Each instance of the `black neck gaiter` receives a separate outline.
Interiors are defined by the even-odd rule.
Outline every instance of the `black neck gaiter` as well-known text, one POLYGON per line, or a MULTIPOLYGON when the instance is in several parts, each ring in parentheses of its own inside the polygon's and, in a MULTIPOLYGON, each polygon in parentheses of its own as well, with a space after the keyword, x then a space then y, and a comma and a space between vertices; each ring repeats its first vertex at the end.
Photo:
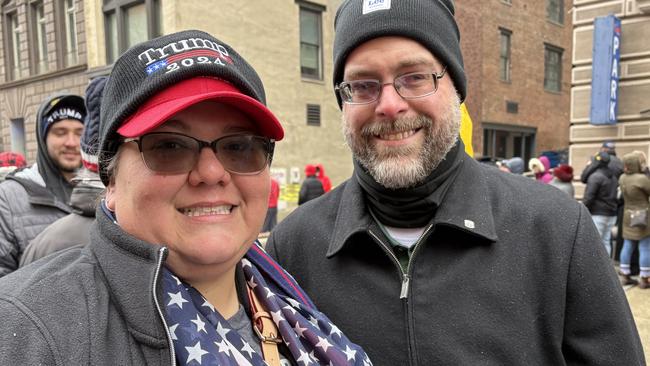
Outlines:
POLYGON ((400 189, 388 189, 379 184, 364 167, 354 160, 354 174, 365 194, 367 204, 377 218, 382 224, 393 227, 406 228, 424 227, 431 221, 445 194, 460 170, 458 169, 462 162, 463 143, 459 141, 448 153, 445 158, 421 184, 415 187, 400 189))

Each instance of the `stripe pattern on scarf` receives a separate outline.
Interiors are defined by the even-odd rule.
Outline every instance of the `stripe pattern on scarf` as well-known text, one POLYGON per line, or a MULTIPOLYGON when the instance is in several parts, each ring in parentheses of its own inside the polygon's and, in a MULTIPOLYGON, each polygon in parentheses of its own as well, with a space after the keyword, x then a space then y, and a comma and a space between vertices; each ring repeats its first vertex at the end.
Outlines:
MULTIPOLYGON (((353 343, 322 313, 318 311, 291 277, 283 270, 256 244, 241 262, 247 284, 270 314, 285 344, 298 365, 372 365, 364 351, 357 345, 353 343)), ((265 365, 263 358, 247 343, 197 290, 182 281, 168 270, 163 269, 163 287, 165 308, 170 332, 180 365, 245 365, 258 366, 265 365)))

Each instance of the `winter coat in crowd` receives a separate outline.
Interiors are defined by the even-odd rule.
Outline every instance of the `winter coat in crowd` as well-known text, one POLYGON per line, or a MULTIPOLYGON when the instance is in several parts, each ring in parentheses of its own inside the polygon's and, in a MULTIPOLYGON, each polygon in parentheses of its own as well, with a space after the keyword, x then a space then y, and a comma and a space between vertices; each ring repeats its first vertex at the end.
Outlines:
POLYGON ((626 169, 619 182, 621 192, 624 199, 623 232, 623 238, 630 240, 640 240, 646 237, 650 236, 650 215, 647 215, 649 225, 644 228, 640 227, 630 227, 630 210, 647 210, 649 206, 650 190, 650 180, 643 172, 643 168, 638 154, 631 153, 625 155, 623 161, 626 169))
MULTIPOLYGON (((614 175, 618 179, 622 175, 624 171, 623 163, 617 156, 608 153, 610 158, 610 163, 609 161, 608 166, 614 175)), ((594 164, 595 160, 595 156, 591 156, 589 164, 585 168, 581 174, 581 181, 586 184, 588 176, 596 169, 597 164, 594 164)))
POLYGON ((305 169, 306 177, 302 184, 300 188, 299 195, 298 204, 300 205, 313 199, 317 198, 325 193, 323 186, 321 182, 316 176, 316 168, 312 165, 307 165, 305 169))
POLYGON ((608 165, 609 163, 609 157, 607 153, 600 152, 596 157, 596 161, 589 166, 593 166, 586 178, 586 185, 582 202, 589 210, 592 215, 613 216, 617 216, 617 196, 618 180, 608 165))
POLYGON ((553 177, 550 171, 550 160, 545 156, 541 156, 538 158, 532 158, 529 162, 529 169, 535 173, 535 177, 537 181, 544 183, 550 183, 553 177))
POLYGON ((72 212, 72 208, 66 203, 58 199, 45 187, 45 183, 38 170, 38 165, 34 164, 31 168, 20 170, 8 175, 5 181, 0 184, 0 277, 4 276, 18 268, 20 257, 30 241, 56 220, 72 212))
POLYGON ((25 249, 20 261, 20 268, 34 261, 60 250, 75 246, 85 245, 89 242, 90 228, 94 220, 96 206, 104 189, 98 174, 89 172, 84 175, 77 178, 79 182, 73 190, 70 203, 74 212, 57 220, 43 230, 39 235, 35 237, 25 249))
POLYGON ((325 193, 329 192, 331 190, 332 186, 330 178, 325 174, 325 172, 324 168, 322 164, 316 164, 316 173, 317 177, 322 184, 325 193))
POLYGON ((500 163, 507 168, 510 173, 516 174, 520 175, 524 173, 525 167, 525 165, 523 159, 519 157, 513 157, 513 158, 505 160, 504 160, 500 163))
POLYGON ((562 164, 555 168, 553 171, 554 178, 549 184, 561 190, 572 198, 576 197, 574 187, 572 182, 573 178, 573 168, 568 165, 562 164))
POLYGON ((610 162, 608 165, 610 169, 616 177, 618 179, 624 172, 624 162, 615 155, 609 152, 610 156, 610 162))

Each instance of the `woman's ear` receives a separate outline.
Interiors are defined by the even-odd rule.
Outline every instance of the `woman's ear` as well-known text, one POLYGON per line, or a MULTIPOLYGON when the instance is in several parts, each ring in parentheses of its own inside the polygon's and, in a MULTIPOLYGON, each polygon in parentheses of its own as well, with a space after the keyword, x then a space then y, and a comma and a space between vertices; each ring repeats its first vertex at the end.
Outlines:
POLYGON ((116 205, 116 198, 115 185, 112 181, 106 189, 105 199, 105 203, 108 209, 112 211, 115 211, 116 205))

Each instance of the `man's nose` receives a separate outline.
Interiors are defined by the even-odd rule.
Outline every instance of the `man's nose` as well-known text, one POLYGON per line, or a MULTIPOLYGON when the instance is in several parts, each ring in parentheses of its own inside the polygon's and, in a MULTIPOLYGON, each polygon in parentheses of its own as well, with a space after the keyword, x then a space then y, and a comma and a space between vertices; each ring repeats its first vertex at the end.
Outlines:
POLYGON ((375 108, 376 114, 391 119, 395 119, 406 113, 409 107, 408 103, 397 91, 393 83, 386 83, 381 85, 381 92, 375 108))

